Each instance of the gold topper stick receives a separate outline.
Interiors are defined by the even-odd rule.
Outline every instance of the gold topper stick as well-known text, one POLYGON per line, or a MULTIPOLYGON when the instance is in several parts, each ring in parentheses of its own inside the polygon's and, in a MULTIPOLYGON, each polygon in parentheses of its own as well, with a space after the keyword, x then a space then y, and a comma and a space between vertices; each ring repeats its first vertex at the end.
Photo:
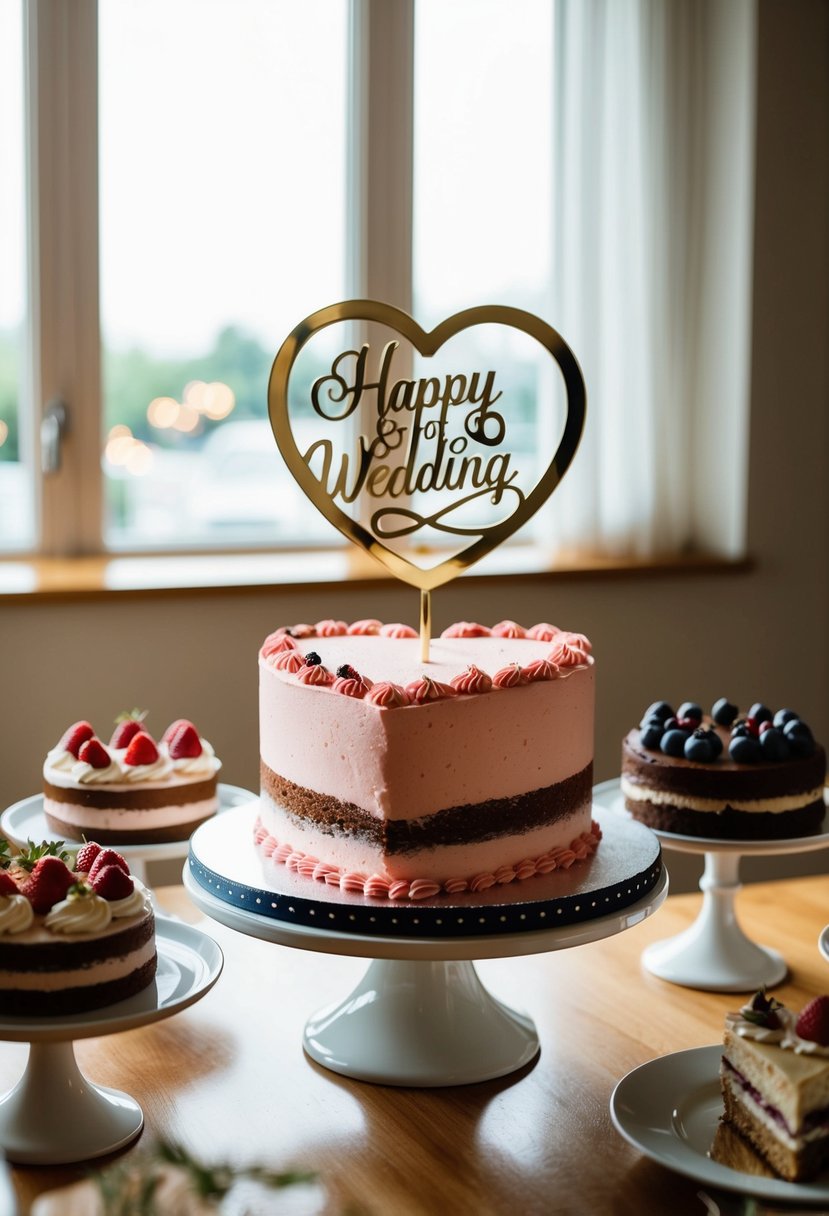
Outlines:
POLYGON ((420 596, 420 629, 421 651, 421 662, 429 662, 429 653, 431 630, 431 610, 430 591, 422 590, 420 596))

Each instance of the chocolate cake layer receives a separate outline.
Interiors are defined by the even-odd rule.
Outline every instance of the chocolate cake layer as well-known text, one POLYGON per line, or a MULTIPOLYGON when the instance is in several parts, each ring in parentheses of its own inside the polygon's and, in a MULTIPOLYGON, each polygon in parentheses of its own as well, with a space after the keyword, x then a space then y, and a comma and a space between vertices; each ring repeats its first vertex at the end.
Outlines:
POLYGON ((326 834, 337 834, 366 840, 390 854, 400 854, 437 846, 474 843, 527 832, 567 817, 591 801, 593 778, 592 762, 576 774, 555 785, 512 797, 445 809, 417 820, 380 820, 355 805, 296 785, 271 771, 265 763, 260 762, 261 790, 298 820, 309 822, 326 834))
POLYGON ((64 802, 91 808, 106 809, 123 807, 133 810, 162 808, 172 805, 183 805, 212 798, 216 793, 217 779, 215 775, 209 779, 190 783, 185 782, 164 787, 146 788, 137 785, 128 789, 97 788, 77 785, 69 787, 57 786, 44 779, 43 789, 46 796, 56 802, 64 802))
POLYGON ((738 1101, 729 1084, 723 1084, 724 1119, 747 1139, 760 1156, 768 1163, 776 1174, 790 1181, 809 1181, 820 1173, 829 1159, 829 1138, 820 1138, 806 1142, 796 1150, 778 1140, 769 1128, 752 1117, 751 1112, 742 1102, 738 1101))
POLYGON ((141 921, 113 934, 85 940, 66 936, 39 943, 25 943, 15 944, 13 937, 0 937, 0 970, 10 972, 45 972, 78 968, 117 956, 124 956, 144 945, 154 934, 154 916, 150 913, 141 921))
POLYGON ((0 1014, 12 1016, 65 1016, 102 1008, 135 995, 150 985, 155 977, 157 966, 157 956, 152 957, 144 965, 122 978, 99 984, 48 992, 12 990, 0 990, 0 1014))
POLYGON ((670 793, 681 793, 689 796, 727 801, 763 800, 808 792, 822 786, 826 772, 826 752, 819 745, 810 757, 796 757, 780 762, 764 762, 748 765, 735 763, 728 754, 730 731, 716 727, 724 745, 722 755, 714 762, 702 763, 668 755, 642 746, 639 729, 631 730, 624 739, 622 755, 622 773, 643 787, 670 793))
POLYGON ((82 828, 77 825, 66 823, 48 812, 45 816, 49 826, 65 840, 80 842, 82 836, 93 839, 100 844, 141 844, 175 842, 185 840, 203 823, 212 818, 212 814, 186 822, 153 829, 103 829, 94 824, 94 819, 82 828))
POLYGON ((681 835, 717 839, 756 840, 786 839, 813 834, 820 830, 824 821, 826 809, 822 799, 795 810, 776 813, 736 811, 730 807, 720 812, 702 812, 645 801, 626 799, 625 806, 636 819, 653 829, 681 835))

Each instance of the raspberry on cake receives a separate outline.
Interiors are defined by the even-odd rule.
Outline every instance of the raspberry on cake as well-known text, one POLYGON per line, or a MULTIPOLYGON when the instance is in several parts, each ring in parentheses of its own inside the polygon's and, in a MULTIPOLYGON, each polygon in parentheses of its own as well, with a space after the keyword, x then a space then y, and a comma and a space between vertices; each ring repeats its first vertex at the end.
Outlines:
POLYGON ((75 858, 63 848, 63 841, 33 845, 11 858, 5 840, 0 848, 0 1013, 9 1016, 58 1016, 90 1011, 118 1002, 146 988, 154 979, 157 964, 153 907, 147 890, 130 873, 125 859, 109 860, 98 842, 88 842, 75 858), (100 856, 105 862, 96 872, 94 862, 100 856))
POLYGON ((218 809, 217 776, 221 765, 212 748, 188 719, 175 719, 157 742, 144 726, 145 714, 136 710, 120 716, 108 744, 104 744, 86 720, 68 727, 58 744, 47 755, 43 770, 44 809, 50 828, 74 840, 92 836, 102 842, 150 843, 185 839, 218 809))
POLYGON ((429 662, 421 662, 419 637, 411 627, 370 621, 348 626, 341 622, 281 629, 265 640, 259 655, 261 792, 256 842, 265 859, 345 890, 388 899, 424 899, 510 883, 570 866, 594 853, 600 835, 592 819, 594 665, 587 638, 546 625, 537 635, 510 621, 493 628, 467 622, 452 626, 431 643, 429 662))
POLYGON ((683 835, 736 840, 793 838, 819 831, 825 816, 823 788, 826 774, 826 750, 814 741, 810 728, 792 709, 782 709, 774 713, 761 703, 755 703, 742 719, 736 706, 721 698, 706 717, 698 704, 686 701, 675 711, 666 701, 655 702, 646 710, 639 727, 630 731, 623 741, 621 787, 629 812, 652 828, 683 835))
POLYGON ((798 1016, 761 991, 737 1013, 727 1014, 720 1076, 724 1102, 724 1121, 740 1133, 779 1176, 794 1182, 809 1181, 829 1165, 829 996, 818 996, 808 1003, 798 1016))

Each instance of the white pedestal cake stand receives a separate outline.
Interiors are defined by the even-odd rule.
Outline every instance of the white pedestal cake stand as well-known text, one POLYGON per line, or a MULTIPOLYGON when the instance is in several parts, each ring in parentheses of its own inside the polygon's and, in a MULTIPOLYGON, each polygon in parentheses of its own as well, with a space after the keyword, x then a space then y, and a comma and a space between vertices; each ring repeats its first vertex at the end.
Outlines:
POLYGON ((9 1161, 24 1164, 63 1164, 93 1159, 123 1148, 138 1136, 143 1126, 143 1111, 134 1098, 117 1090, 93 1084, 79 1071, 74 1052, 75 1039, 103 1036, 142 1026, 175 1014, 204 996, 218 979, 224 961, 219 947, 210 937, 191 926, 165 917, 156 917, 158 964, 156 980, 148 989, 127 1000, 87 1013, 64 1017, 26 1018, 0 1017, 0 1040, 30 1043, 29 1056, 24 1074, 13 1089, 0 1098, 0 1142, 9 1161))
MULTIPOLYGON (((21 849, 31 840, 36 843, 59 838, 59 834, 49 824, 44 813, 42 793, 22 800, 8 807, 0 817, 0 833, 21 849)), ((133 874, 146 885, 147 880, 146 869, 148 863, 185 859, 189 848, 189 836, 181 840, 141 844, 126 842, 106 846, 116 848, 125 857, 133 874)), ((254 796, 251 792, 235 786, 218 784, 219 810, 224 811, 238 805, 248 804, 254 796)), ((81 840, 64 836, 68 848, 80 847, 81 840)))
POLYGON ((473 1083, 505 1075, 532 1061, 540 1047, 533 1021, 494 998, 480 981, 471 960, 539 953, 581 945, 628 929, 658 909, 668 890, 657 841, 649 830, 606 814, 605 839, 591 862, 554 875, 491 889, 482 895, 445 898, 442 902, 396 904, 346 895, 273 866, 266 877, 252 839, 258 804, 224 816, 221 834, 213 822, 195 832, 182 880, 192 900, 208 915, 239 932, 290 947, 373 959, 358 986, 346 998, 313 1015, 306 1024, 303 1045, 308 1055, 330 1070, 360 1080, 389 1085, 433 1087, 473 1083), (606 902, 608 913, 596 915, 606 902))
MULTIPOLYGON (((742 856, 770 856, 808 852, 829 847, 829 819, 828 815, 820 832, 812 836, 788 839, 757 841, 689 837, 662 831, 655 832, 664 847, 680 852, 705 855, 704 870, 699 886, 703 893, 703 901, 698 917, 689 928, 675 937, 653 944, 643 952, 642 963, 652 974, 675 984, 716 992, 749 992, 780 983, 787 975, 787 963, 776 950, 756 944, 745 935, 736 918, 735 899, 740 889, 739 869, 742 856)), ((616 778, 594 788, 594 797, 599 804, 629 820, 619 782, 616 778)))

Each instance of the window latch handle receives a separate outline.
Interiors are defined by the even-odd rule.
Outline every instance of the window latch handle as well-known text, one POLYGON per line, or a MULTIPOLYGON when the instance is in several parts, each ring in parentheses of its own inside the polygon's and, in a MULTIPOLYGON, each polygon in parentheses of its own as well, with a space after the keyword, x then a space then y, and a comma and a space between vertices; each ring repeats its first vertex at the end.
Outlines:
POLYGON ((69 429, 69 411, 67 406, 61 399, 54 399, 47 404, 42 417, 40 428, 41 468, 44 475, 54 474, 60 470, 62 442, 69 429))

